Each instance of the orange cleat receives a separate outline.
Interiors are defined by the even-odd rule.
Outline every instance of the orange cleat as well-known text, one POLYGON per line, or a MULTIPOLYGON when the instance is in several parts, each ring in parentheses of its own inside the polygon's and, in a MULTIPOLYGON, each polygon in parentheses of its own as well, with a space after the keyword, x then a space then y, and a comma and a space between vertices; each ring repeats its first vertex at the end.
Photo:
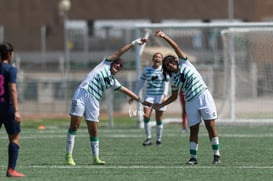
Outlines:
POLYGON ((16 171, 16 170, 9 168, 7 171, 6 176, 9 177, 25 177, 25 175, 16 171))

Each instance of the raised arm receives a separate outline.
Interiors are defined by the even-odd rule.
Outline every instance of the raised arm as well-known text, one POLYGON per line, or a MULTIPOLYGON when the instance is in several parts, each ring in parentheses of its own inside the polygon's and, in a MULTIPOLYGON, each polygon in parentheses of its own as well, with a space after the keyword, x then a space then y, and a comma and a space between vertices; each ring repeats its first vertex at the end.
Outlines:
POLYGON ((187 56, 177 44, 177 43, 168 36, 163 32, 161 31, 157 31, 155 35, 167 41, 174 50, 176 53, 178 57, 186 59, 187 57, 187 56))
POLYGON ((128 44, 125 45, 117 51, 115 52, 111 55, 107 57, 108 60, 112 60, 112 61, 117 59, 121 57, 120 56, 130 49, 131 48, 135 46, 136 45, 142 45, 147 42, 147 39, 143 38, 138 38, 140 39, 137 39, 128 44))

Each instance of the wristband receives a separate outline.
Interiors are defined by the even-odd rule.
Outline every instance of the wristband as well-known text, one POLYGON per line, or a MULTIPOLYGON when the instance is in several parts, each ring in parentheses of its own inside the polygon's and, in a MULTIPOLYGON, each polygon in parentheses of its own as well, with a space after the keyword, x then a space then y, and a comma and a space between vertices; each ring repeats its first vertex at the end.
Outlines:
POLYGON ((133 46, 137 45, 137 41, 135 40, 131 42, 133 46))
POLYGON ((141 43, 141 39, 140 38, 138 39, 134 40, 131 42, 134 46, 141 43))
POLYGON ((139 97, 138 102, 142 104, 143 104, 144 101, 139 97))

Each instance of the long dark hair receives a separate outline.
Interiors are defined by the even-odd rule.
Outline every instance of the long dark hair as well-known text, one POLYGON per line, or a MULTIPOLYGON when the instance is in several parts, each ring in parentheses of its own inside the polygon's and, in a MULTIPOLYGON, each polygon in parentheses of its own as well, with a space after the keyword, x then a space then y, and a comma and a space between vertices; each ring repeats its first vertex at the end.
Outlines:
POLYGON ((0 53, 1 61, 8 59, 9 53, 13 52, 14 49, 11 43, 5 41, 1 43, 0 46, 0 53))
POLYGON ((166 65, 167 61, 175 62, 177 65, 178 67, 178 62, 176 61, 176 57, 172 55, 168 55, 164 57, 162 64, 162 69, 163 73, 162 71, 165 80, 168 80, 168 76, 171 77, 172 73, 172 71, 168 70, 168 69, 166 65))

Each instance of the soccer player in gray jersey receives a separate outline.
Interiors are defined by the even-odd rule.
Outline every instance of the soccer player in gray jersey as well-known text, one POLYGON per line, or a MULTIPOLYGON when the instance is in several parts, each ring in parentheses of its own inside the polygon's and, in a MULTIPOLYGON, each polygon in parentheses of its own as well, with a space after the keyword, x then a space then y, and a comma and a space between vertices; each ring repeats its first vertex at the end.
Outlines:
MULTIPOLYGON (((144 86, 145 83, 145 96, 144 101, 150 105, 151 105, 155 103, 160 103, 167 98, 168 94, 168 81, 165 80, 163 75, 162 72, 162 64, 163 56, 161 53, 157 52, 152 57, 152 65, 150 66, 145 67, 139 81, 137 83, 136 89, 135 91, 138 96, 140 91, 144 86)), ((144 106, 144 128, 146 136, 146 140, 143 142, 143 146, 153 145, 152 144, 152 139, 150 119, 152 112, 152 107, 150 106, 144 106)), ((156 126, 156 145, 161 145, 161 140, 163 132, 163 125, 162 120, 163 116, 163 112, 166 111, 166 106, 158 110, 155 110, 156 126)))
POLYGON ((217 119, 217 113, 215 104, 212 96, 207 87, 200 74, 196 69, 190 62, 187 56, 181 49, 174 40, 161 31, 158 31, 155 35, 163 39, 173 48, 177 55, 178 59, 174 56, 170 55, 164 57, 162 66, 164 76, 171 76, 171 81, 172 95, 168 99, 161 103, 153 105, 154 109, 159 109, 164 106, 168 105, 176 99, 178 95, 178 90, 183 90, 186 102, 186 112, 188 120, 188 124, 190 129, 189 146, 191 156, 189 160, 186 164, 192 165, 197 164, 198 138, 199 126, 203 118, 208 133, 212 148, 213 152, 213 164, 219 164, 220 162, 219 139, 215 124, 215 119, 217 119))
POLYGON ((90 138, 90 144, 92 152, 93 158, 93 163, 99 165, 104 165, 105 161, 100 160, 99 155, 99 144, 98 129, 100 105, 99 104, 105 90, 111 87, 113 90, 117 90, 127 95, 133 99, 142 103, 141 98, 125 87, 121 85, 119 81, 115 78, 115 74, 121 70, 122 66, 122 61, 120 56, 130 49, 136 45, 142 45, 148 40, 141 38, 139 38, 124 46, 114 53, 106 58, 89 73, 81 83, 78 87, 74 93, 71 104, 70 115, 70 126, 67 133, 66 142, 66 149, 65 160, 68 165, 76 165, 73 159, 72 155, 75 142, 75 138, 76 132, 79 128, 82 117, 84 117, 86 121, 89 134, 90 138))

